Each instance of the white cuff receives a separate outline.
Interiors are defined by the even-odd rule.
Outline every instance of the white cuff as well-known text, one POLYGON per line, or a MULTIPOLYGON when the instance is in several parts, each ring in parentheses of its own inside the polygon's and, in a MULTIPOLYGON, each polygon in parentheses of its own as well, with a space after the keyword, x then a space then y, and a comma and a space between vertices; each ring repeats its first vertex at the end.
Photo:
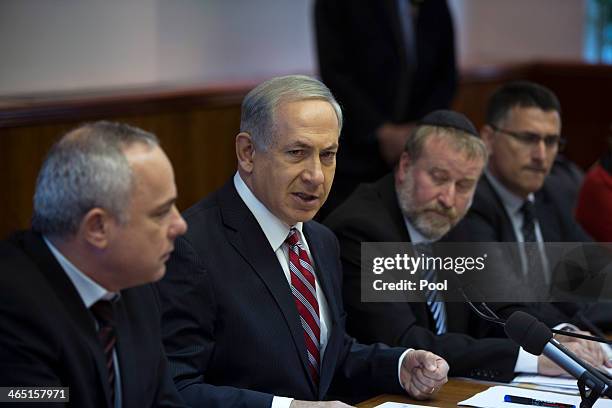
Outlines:
POLYGON ((272 401, 271 408, 289 408, 294 399, 285 397, 274 396, 272 401))
POLYGON ((414 349, 410 348, 404 351, 399 358, 398 365, 398 380, 400 384, 400 385, 404 390, 404 387, 402 383, 401 382, 401 369, 403 361, 407 354, 409 352, 413 350, 414 349))
POLYGON ((520 347, 515 366, 514 373, 529 373, 534 374, 538 372, 538 356, 529 353, 520 347))

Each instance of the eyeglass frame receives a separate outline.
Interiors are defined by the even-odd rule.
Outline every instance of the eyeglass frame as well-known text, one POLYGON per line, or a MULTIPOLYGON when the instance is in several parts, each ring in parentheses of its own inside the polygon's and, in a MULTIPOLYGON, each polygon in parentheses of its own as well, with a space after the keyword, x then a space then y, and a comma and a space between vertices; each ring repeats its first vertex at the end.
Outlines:
POLYGON ((511 131, 500 128, 493 124, 488 124, 494 131, 505 134, 510 136, 523 145, 533 147, 543 141, 547 149, 551 149, 557 145, 558 151, 562 151, 568 141, 560 135, 547 135, 543 136, 530 131, 520 132, 511 131), (548 142, 549 140, 553 140, 553 142, 548 142))

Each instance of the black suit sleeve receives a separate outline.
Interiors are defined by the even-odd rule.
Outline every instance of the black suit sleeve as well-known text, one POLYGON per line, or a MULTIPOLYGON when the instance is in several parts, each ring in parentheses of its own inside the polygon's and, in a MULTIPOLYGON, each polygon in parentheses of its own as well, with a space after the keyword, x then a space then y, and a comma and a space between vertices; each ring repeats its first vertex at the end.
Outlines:
POLYGON ((244 389, 207 384, 207 367, 210 359, 215 350, 215 328, 217 307, 213 290, 204 265, 187 240, 181 237, 175 241, 175 250, 168 264, 165 278, 157 284, 163 308, 162 327, 164 344, 176 386, 186 403, 194 407, 254 407, 269 408, 273 399, 272 395, 244 389))
POLYGON ((428 350, 446 359, 450 366, 450 376, 466 376, 497 381, 509 381, 513 378, 515 365, 519 347, 513 345, 506 339, 497 338, 477 339, 461 333, 449 333, 439 336, 435 335, 430 329, 419 325, 411 307, 421 307, 402 302, 372 303, 362 303, 360 297, 360 250, 362 241, 371 241, 360 234, 358 227, 353 226, 335 231, 341 241, 342 261, 345 280, 343 290, 349 315, 348 330, 360 340, 367 343, 378 341, 391 345, 428 350))

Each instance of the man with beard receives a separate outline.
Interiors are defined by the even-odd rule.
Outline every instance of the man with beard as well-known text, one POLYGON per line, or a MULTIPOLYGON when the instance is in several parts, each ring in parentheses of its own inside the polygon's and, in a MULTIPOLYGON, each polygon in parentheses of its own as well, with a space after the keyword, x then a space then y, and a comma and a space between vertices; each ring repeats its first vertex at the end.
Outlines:
MULTIPOLYGON (((562 374, 563 370, 543 356, 538 357, 528 354, 506 338, 474 338, 464 333, 481 334, 480 320, 464 304, 444 302, 437 296, 420 303, 396 302, 361 302, 361 242, 412 242, 417 249, 419 245, 427 246, 443 237, 467 212, 480 176, 487 160, 487 150, 470 121, 463 115, 449 111, 436 111, 424 117, 409 139, 396 170, 373 184, 363 184, 324 221, 335 232, 340 242, 344 275, 343 292, 347 318, 347 331, 364 343, 379 341, 393 345, 428 349, 444 357, 449 363, 451 376, 465 376, 496 381, 509 381, 516 372, 528 372, 552 375, 562 374)), ((565 345, 594 365, 603 365, 603 353, 582 346, 582 342, 572 341, 565 345)))

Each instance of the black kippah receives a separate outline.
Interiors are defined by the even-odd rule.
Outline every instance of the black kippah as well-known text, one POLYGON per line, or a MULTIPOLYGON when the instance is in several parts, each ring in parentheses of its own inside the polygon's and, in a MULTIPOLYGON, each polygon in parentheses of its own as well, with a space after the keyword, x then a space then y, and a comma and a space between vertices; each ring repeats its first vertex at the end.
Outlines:
POLYGON ((470 120, 464 115, 455 111, 445 110, 436 110, 426 115, 422 120, 418 122, 418 125, 427 125, 439 127, 451 127, 465 132, 477 137, 479 136, 478 132, 470 120))

